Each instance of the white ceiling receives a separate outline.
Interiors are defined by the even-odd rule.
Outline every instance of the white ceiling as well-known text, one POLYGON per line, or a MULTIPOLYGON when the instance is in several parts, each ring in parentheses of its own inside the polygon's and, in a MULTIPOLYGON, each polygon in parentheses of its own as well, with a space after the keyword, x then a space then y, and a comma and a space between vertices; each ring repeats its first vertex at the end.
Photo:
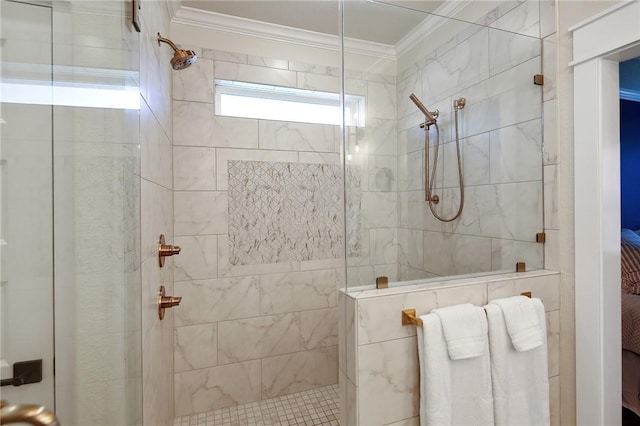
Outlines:
MULTIPOLYGON (((300 29, 333 35, 337 35, 339 27, 338 10, 338 1, 332 0, 182 0, 183 6, 199 9, 220 14, 233 16, 300 29)), ((390 0, 385 3, 365 0, 346 0, 344 10, 345 22, 344 31, 346 37, 394 46, 428 16, 426 12, 433 12, 443 5, 446 0, 428 0, 422 1, 390 0)))

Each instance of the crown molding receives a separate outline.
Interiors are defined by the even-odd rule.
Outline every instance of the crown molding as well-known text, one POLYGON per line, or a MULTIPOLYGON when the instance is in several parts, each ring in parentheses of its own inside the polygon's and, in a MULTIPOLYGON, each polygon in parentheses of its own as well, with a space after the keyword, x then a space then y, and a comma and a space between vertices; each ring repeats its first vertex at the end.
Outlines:
MULTIPOLYGON (((273 41, 291 43, 305 46, 330 50, 340 50, 340 40, 338 36, 301 29, 239 17, 233 16, 181 6, 172 18, 172 22, 236 34, 260 38, 273 41)), ((395 59, 395 46, 355 39, 345 38, 345 51, 360 54, 391 59, 395 59)))
MULTIPOLYGON (((337 51, 340 47, 340 40, 338 36, 276 24, 187 7, 182 5, 180 0, 170 0, 169 4, 171 19, 174 23, 200 27, 230 33, 260 38, 268 40, 295 44, 310 47, 337 51)), ((391 45, 350 38, 345 38, 345 52, 377 57, 379 58, 395 60, 413 48, 417 43, 430 35, 446 22, 449 17, 454 16, 470 4, 473 0, 447 1, 418 25, 395 45, 391 45)))
POLYGON ((449 19, 455 16, 472 2, 472 0, 463 0, 459 1, 446 1, 437 9, 426 18, 417 26, 400 40, 395 46, 395 53, 396 57, 400 57, 409 51, 421 41, 427 38, 436 31, 449 19))
POLYGON ((181 2, 181 0, 167 0, 167 6, 169 13, 170 20, 173 20, 176 15, 178 10, 182 7, 181 2))

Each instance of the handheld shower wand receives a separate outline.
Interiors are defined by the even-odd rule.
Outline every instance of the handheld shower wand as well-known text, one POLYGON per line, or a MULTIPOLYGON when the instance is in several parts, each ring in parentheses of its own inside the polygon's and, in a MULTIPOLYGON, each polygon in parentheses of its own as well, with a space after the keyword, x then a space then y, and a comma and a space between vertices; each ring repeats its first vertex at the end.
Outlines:
POLYGON ((437 110, 432 113, 429 111, 427 109, 417 97, 414 93, 411 93, 409 97, 425 116, 426 118, 424 125, 429 126, 436 123, 436 119, 438 115, 439 111, 437 110))

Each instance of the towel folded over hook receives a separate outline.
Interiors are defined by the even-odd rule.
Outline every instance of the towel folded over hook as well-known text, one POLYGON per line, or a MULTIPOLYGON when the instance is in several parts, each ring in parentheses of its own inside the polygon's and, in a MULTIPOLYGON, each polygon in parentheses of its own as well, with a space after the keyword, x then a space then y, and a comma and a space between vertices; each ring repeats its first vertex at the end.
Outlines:
POLYGON ((488 336, 488 328, 485 314, 483 309, 468 303, 437 309, 433 309, 432 313, 438 316, 442 325, 443 334, 447 344, 447 348, 450 359, 457 360, 472 358, 485 355, 488 336))

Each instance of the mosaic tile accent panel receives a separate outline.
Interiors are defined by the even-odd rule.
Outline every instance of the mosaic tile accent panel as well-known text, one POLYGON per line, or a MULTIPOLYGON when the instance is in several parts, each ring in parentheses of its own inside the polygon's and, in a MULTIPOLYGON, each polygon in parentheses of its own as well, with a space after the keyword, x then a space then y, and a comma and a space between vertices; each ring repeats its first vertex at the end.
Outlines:
POLYGON ((314 425, 339 426, 339 409, 338 405, 339 397, 337 384, 265 400, 182 417, 175 418, 173 426, 247 426, 254 425, 258 426, 287 425, 314 425))
POLYGON ((229 262, 233 265, 245 265, 326 259, 342 257, 344 252, 341 221, 342 213, 342 203, 341 166, 334 164, 319 164, 249 161, 228 161, 229 200, 229 262))
POLYGON ((346 182, 346 226, 347 248, 347 257, 351 258, 360 256, 362 243, 361 238, 361 167, 357 165, 347 165, 346 182))

